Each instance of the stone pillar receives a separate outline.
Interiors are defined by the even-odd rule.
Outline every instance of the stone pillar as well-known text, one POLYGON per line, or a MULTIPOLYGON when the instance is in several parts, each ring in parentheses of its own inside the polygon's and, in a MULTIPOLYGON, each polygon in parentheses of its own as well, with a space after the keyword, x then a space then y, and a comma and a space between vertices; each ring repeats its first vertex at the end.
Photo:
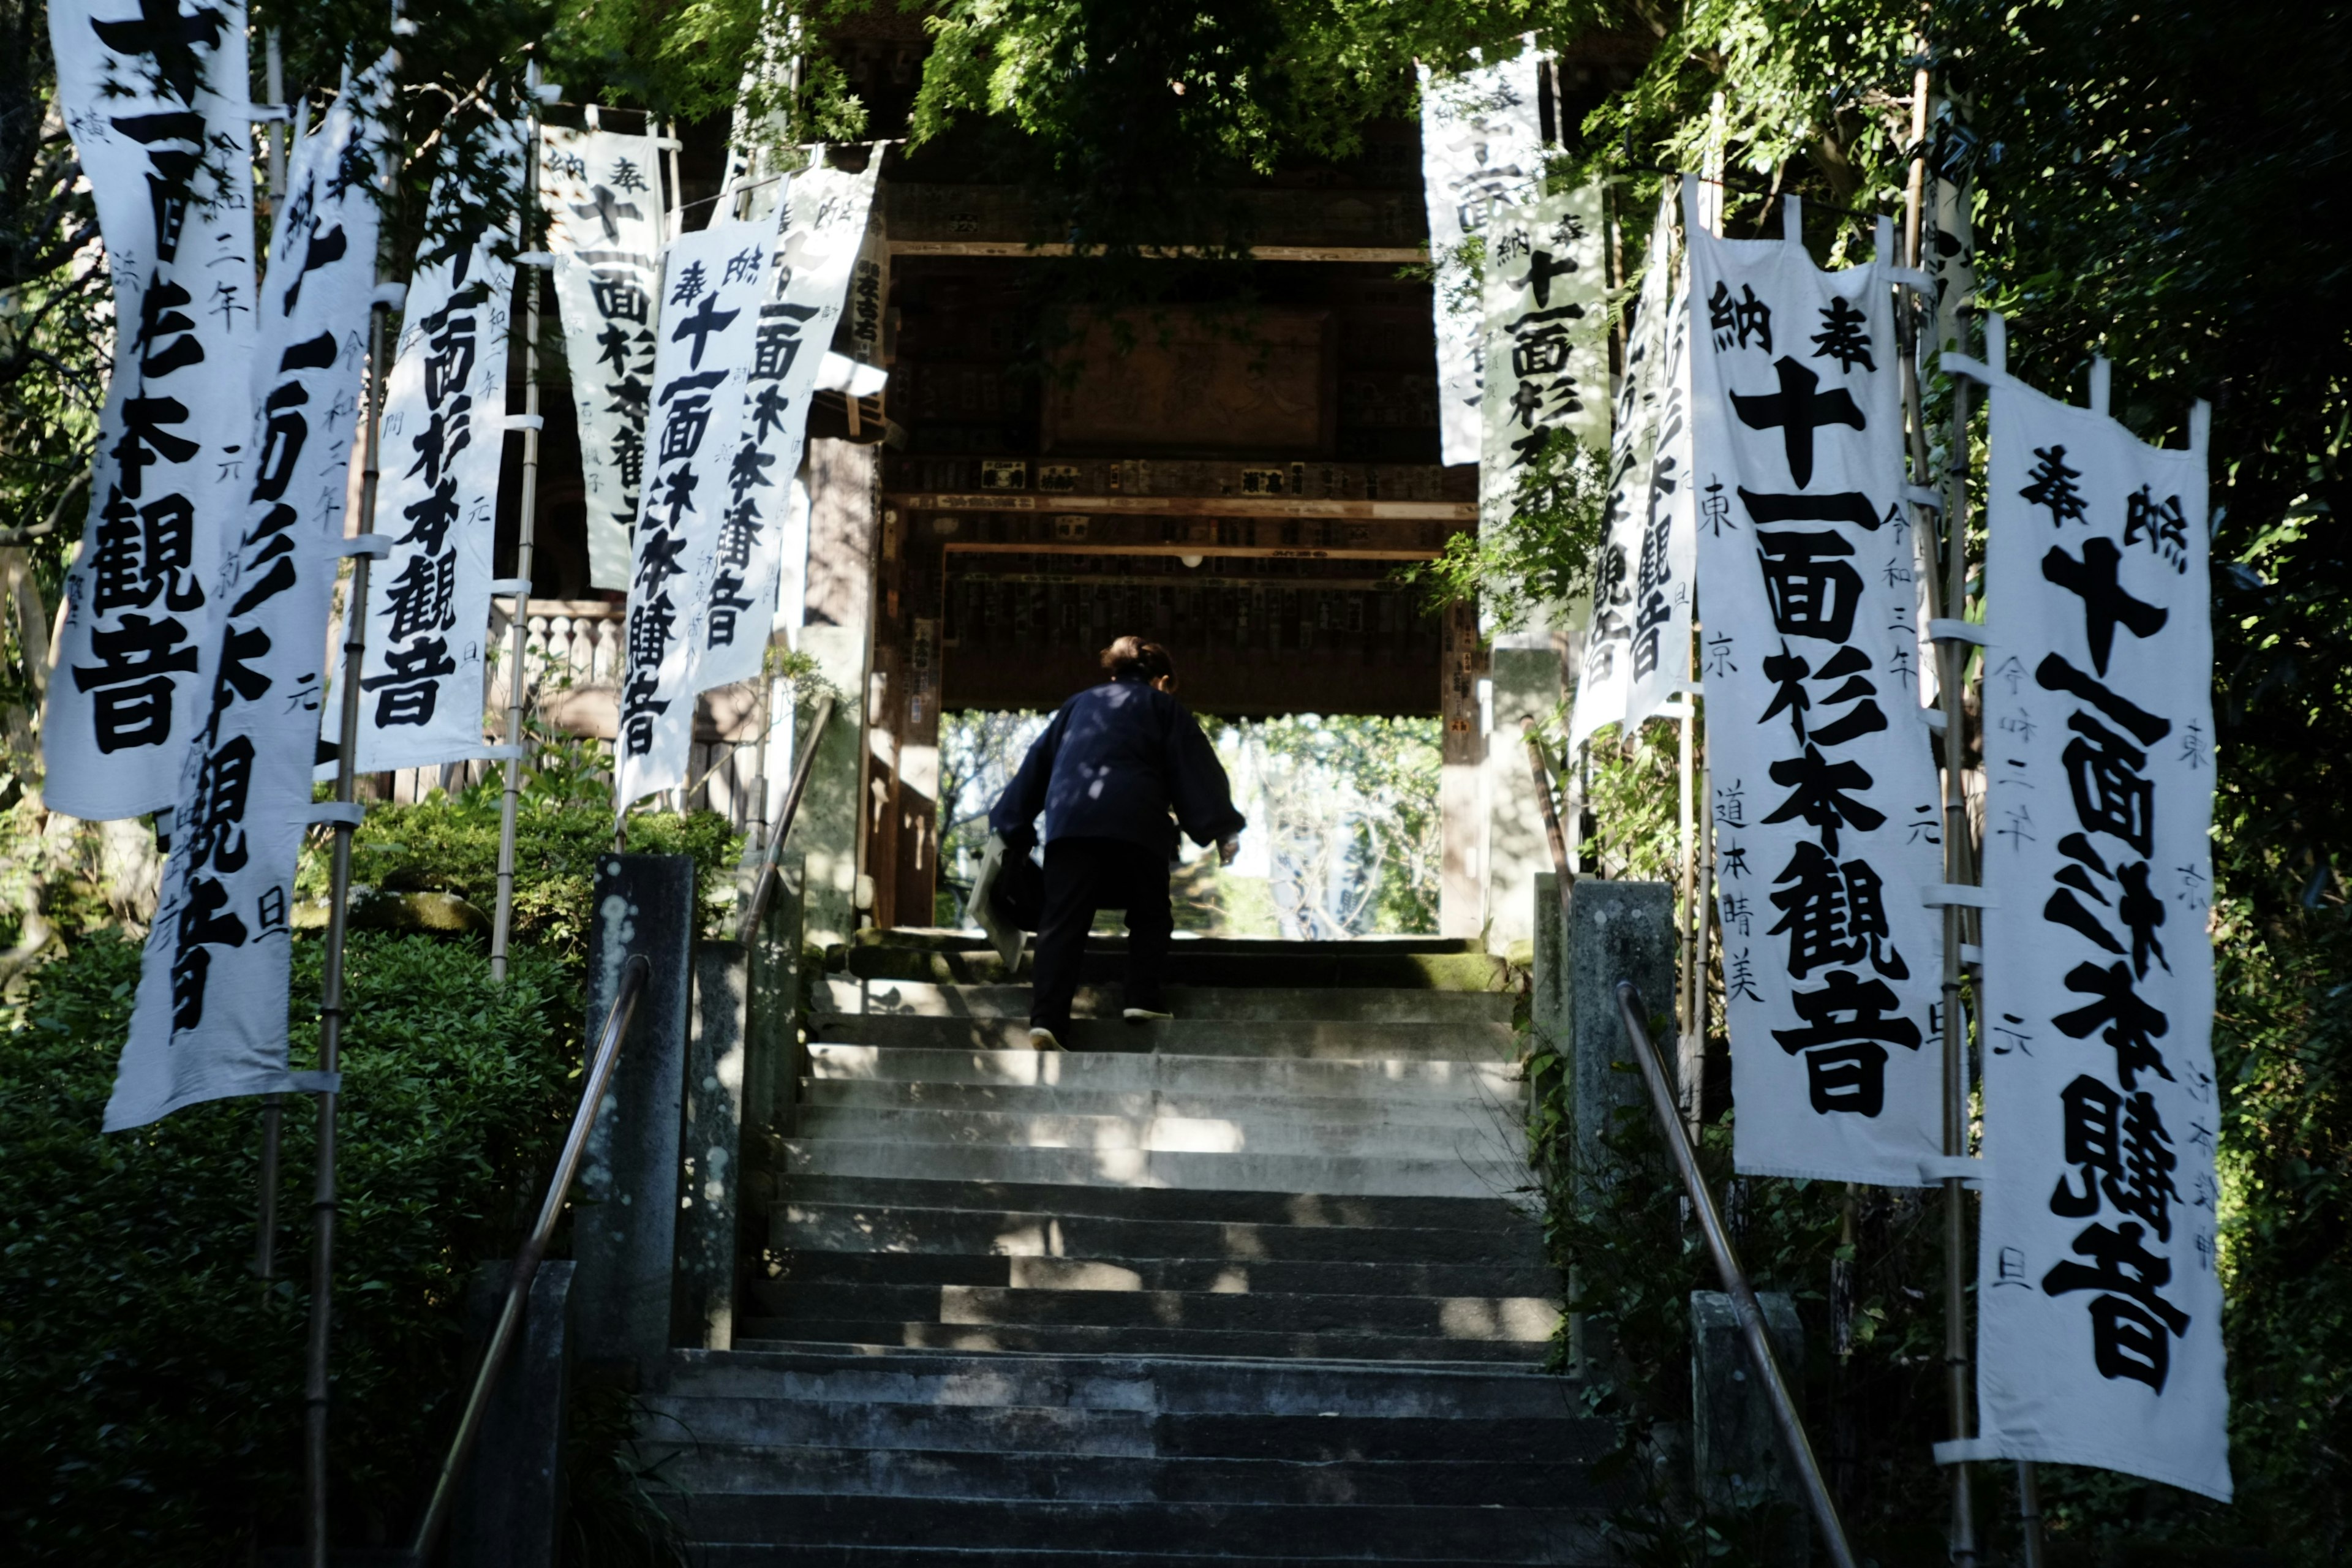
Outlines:
POLYGON ((1670 1049, 1675 1035, 1676 944, 1674 889, 1668 884, 1582 879, 1574 888, 1567 931, 1567 1007, 1575 1157, 1580 1183, 1606 1184, 1613 1160, 1601 1141, 1622 1111, 1651 1119, 1647 1089, 1625 1039, 1614 987, 1621 979, 1635 983, 1654 1020, 1663 1013, 1664 1024, 1653 1034, 1670 1049))
MULTIPOLYGON (((1780 1507, 1768 1541, 1755 1542, 1766 1562, 1800 1568, 1808 1561, 1811 1528, 1801 1479, 1776 1428, 1768 1393, 1750 1359, 1731 1299, 1722 1292, 1694 1291, 1690 1300, 1693 1375, 1693 1468, 1696 1494, 1710 1510, 1729 1511, 1774 1503, 1780 1507)), ((1757 1297, 1783 1379, 1793 1394, 1801 1390, 1804 1348, 1802 1328, 1790 1295, 1768 1291, 1757 1297)))
POLYGON ((1491 726, 1486 743, 1486 937, 1491 952, 1502 952, 1514 942, 1530 938, 1534 884, 1538 874, 1550 870, 1552 860, 1540 798, 1521 726, 1522 718, 1542 721, 1555 713, 1562 696, 1562 661, 1548 632, 1498 636, 1491 656, 1491 726))
POLYGON ((1441 854, 1440 930, 1446 937, 1476 938, 1485 919, 1486 826, 1482 787, 1486 746, 1477 689, 1484 666, 1474 605, 1454 605, 1444 612, 1441 648, 1441 854))
MULTIPOLYGON (((572 1340, 570 1320, 576 1264, 566 1259, 542 1262, 533 1280, 520 1332, 487 1405, 482 1427, 456 1498, 447 1539, 448 1568, 554 1568, 560 1558, 560 1529, 564 1503, 562 1454, 568 1411, 572 1340)), ((501 1305, 509 1268, 498 1264, 485 1268, 478 1294, 486 1306, 478 1337, 484 1340, 501 1305)))
POLYGON ((683 1183, 678 1203, 673 1329, 675 1342, 691 1348, 730 1350, 738 1272, 745 1098, 749 1050, 751 987, 747 950, 734 942, 702 943, 694 953, 692 1011, 687 1057, 683 1124, 683 1183))
POLYGON ((1567 955, 1558 873, 1547 870, 1536 872, 1530 899, 1532 962, 1531 970, 1530 1020, 1539 1047, 1566 1051, 1568 1016, 1567 955))
POLYGON ((694 927, 694 865, 689 857, 608 855, 599 859, 588 954, 587 1042, 593 1050, 609 1016, 627 959, 644 953, 651 966, 604 1104, 592 1130, 578 1183, 574 1237, 579 1301, 576 1310, 583 1360, 626 1383, 663 1357, 669 1345, 680 1163, 680 1129, 691 982, 690 957, 694 927))
POLYGON ((802 1049, 796 1016, 800 1002, 804 867, 801 857, 787 850, 779 856, 776 880, 762 928, 750 952, 749 1047, 744 1078, 744 1121, 747 1152, 761 1154, 753 1142, 770 1136, 792 1136, 797 1130, 797 1085, 802 1073, 802 1049))
POLYGON ((806 858, 808 936, 820 946, 846 941, 856 929, 867 810, 866 789, 874 574, 881 524, 878 448, 829 438, 810 441, 805 479, 810 510, 805 597, 798 648, 814 659, 823 677, 842 694, 818 751, 793 839, 806 858))

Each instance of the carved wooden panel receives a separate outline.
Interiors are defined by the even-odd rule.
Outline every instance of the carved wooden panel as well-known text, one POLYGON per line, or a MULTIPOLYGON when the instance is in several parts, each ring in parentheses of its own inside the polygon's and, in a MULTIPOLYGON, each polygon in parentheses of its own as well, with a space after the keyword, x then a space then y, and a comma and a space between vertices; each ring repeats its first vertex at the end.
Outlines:
POLYGON ((1062 361, 1066 374, 1047 385, 1041 443, 1047 451, 1114 450, 1120 453, 1205 451, 1328 456, 1336 445, 1337 407, 1332 318, 1327 310, 1275 309, 1215 314, 1178 309, 1082 317, 1062 361))

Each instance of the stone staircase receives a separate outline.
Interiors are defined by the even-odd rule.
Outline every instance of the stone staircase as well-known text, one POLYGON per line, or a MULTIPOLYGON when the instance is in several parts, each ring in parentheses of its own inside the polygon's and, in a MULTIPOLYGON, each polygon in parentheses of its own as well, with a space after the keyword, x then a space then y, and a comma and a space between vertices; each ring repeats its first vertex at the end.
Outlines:
POLYGON ((1117 1018, 1115 942, 1091 949, 1070 1053, 1026 1048, 1027 987, 949 933, 892 933, 857 947, 824 984, 769 1243, 772 1276, 750 1287, 732 1352, 679 1352, 648 1403, 645 1447, 672 1487, 695 1563, 705 1564, 1005 1564, 1598 1563, 1597 1494, 1585 1471, 1609 1436, 1579 1411, 1574 1383, 1539 1371, 1559 1313, 1528 1193, 1510 1008, 1498 963, 1457 943, 1181 942, 1172 970, 1174 1021, 1129 1026, 1117 1018))

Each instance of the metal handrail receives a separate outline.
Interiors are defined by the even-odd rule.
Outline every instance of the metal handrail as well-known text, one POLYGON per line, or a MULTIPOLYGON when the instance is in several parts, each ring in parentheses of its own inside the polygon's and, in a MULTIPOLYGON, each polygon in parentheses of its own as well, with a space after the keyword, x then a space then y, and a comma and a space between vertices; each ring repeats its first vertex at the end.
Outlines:
POLYGON ((1677 1102, 1646 1026, 1641 994, 1633 981, 1620 980, 1616 985, 1618 1005, 1626 1037, 1647 1086, 1652 1105, 1739 1324, 1750 1361, 1766 1388, 1776 1426, 1801 1475, 1810 1510, 1826 1542, 1834 1568, 1855 1568, 1855 1560, 1841 1519, 1770 1344, 1759 1305, 1701 1172, 1677 1102))
POLYGON ((650 975, 649 959, 641 953, 627 959, 619 988, 593 1056, 582 1099, 534 1226, 514 1263, 503 1304, 425 1512, 411 1547, 411 1562, 419 1568, 427 1563, 455 1499, 457 1480, 478 1438, 489 1397, 518 1335, 529 1293, 553 1235, 617 1061, 619 1048, 650 975))
POLYGON ((762 852, 760 866, 738 928, 738 941, 747 944, 752 941, 773 886, 778 855, 791 828, 809 780, 819 744, 835 708, 835 699, 825 695, 815 705, 808 735, 803 744, 777 821, 762 852))

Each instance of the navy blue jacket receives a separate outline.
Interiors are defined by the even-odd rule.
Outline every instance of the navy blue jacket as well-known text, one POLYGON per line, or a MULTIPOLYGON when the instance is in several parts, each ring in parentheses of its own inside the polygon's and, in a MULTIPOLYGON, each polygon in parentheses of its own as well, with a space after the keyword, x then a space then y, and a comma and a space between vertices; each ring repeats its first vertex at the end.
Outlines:
POLYGON ((1169 821, 1171 810, 1183 831, 1202 847, 1240 833, 1246 821, 1233 806, 1227 776, 1197 722, 1177 700, 1137 676, 1089 687, 1066 702, 1036 742, 989 815, 991 830, 1012 840, 1029 828, 1041 810, 1045 814, 1044 842, 1078 837, 1116 838, 1170 854, 1175 847, 1169 821))

